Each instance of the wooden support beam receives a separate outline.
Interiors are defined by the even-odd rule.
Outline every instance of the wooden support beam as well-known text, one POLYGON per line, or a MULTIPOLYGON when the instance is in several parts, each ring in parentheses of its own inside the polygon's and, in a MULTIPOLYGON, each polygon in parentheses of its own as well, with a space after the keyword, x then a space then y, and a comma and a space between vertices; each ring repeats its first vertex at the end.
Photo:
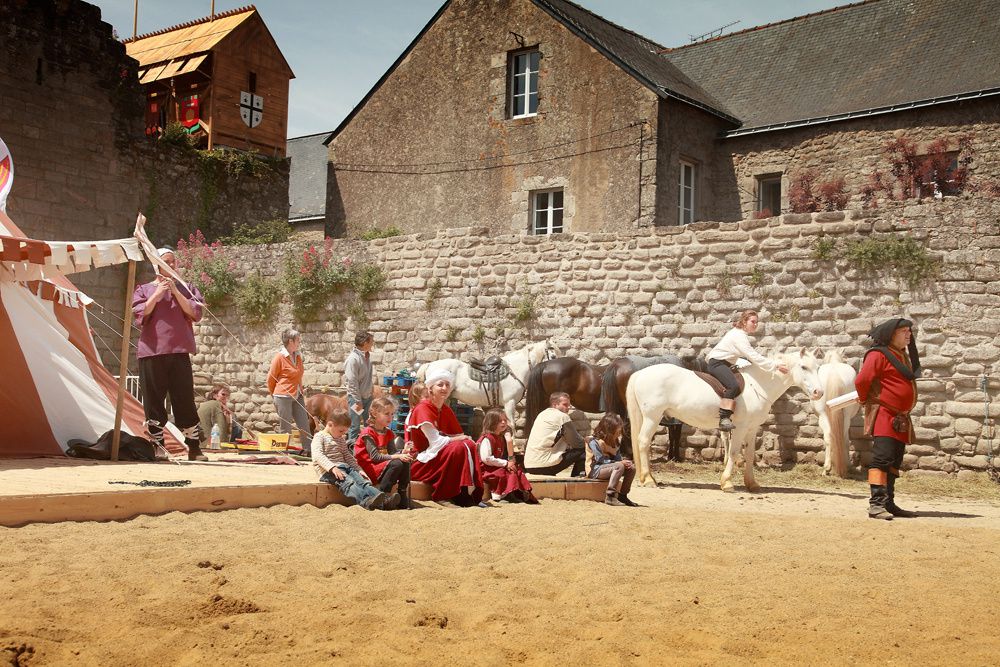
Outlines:
POLYGON ((141 489, 88 493, 44 494, 0 497, 0 526, 20 526, 32 523, 52 523, 66 521, 92 521, 125 520, 141 515, 157 515, 177 511, 181 512, 216 511, 231 509, 268 507, 278 505, 311 505, 322 507, 332 504, 349 505, 347 500, 333 485, 322 483, 305 484, 141 489))
POLYGON ((114 431, 110 455, 112 461, 117 461, 118 457, 121 434, 121 427, 124 405, 124 397, 128 370, 129 350, 132 326, 132 311, 131 307, 132 295, 134 289, 136 272, 136 261, 129 261, 123 312, 123 329, 119 373, 119 383, 114 426, 114 431))

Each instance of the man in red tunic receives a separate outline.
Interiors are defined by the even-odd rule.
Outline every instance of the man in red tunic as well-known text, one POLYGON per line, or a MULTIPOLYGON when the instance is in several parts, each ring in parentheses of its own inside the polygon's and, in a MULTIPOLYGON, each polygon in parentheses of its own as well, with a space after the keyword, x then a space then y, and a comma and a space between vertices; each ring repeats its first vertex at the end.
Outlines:
POLYGON ((912 332, 912 322, 906 319, 894 318, 874 327, 868 335, 875 343, 865 354, 861 369, 855 381, 859 402, 865 406, 865 434, 873 436, 873 453, 868 476, 871 491, 869 518, 890 520, 894 517, 914 517, 914 513, 899 508, 894 501, 894 488, 903 460, 906 444, 910 442, 913 428, 910 413, 917 400, 916 379, 920 374, 919 358, 912 332))

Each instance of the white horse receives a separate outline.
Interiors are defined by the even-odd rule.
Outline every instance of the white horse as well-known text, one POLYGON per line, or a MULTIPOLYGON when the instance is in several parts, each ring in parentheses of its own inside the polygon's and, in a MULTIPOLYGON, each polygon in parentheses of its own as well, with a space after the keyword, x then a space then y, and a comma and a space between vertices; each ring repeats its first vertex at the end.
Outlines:
MULTIPOLYGON (((524 395, 528 376, 532 368, 543 361, 555 357, 557 352, 552 349, 546 340, 509 353, 502 358, 510 370, 510 374, 500 382, 498 396, 510 423, 515 424, 515 407, 524 395)), ((485 409, 491 407, 491 398, 492 390, 486 391, 481 383, 470 378, 470 364, 458 359, 442 359, 422 365, 417 372, 417 377, 421 382, 432 369, 442 368, 453 374, 455 378, 452 396, 463 403, 485 409)))
MULTIPOLYGON (((719 397, 710 385, 689 370, 676 366, 663 364, 652 366, 634 373, 629 380, 626 395, 638 480, 644 486, 656 486, 650 468, 650 451, 653 437, 663 416, 673 417, 696 428, 710 430, 717 429, 719 418, 719 397)), ((777 363, 783 363, 790 369, 788 374, 766 371, 755 365, 742 369, 746 387, 737 400, 733 420, 735 427, 728 435, 726 463, 720 482, 723 491, 733 491, 731 479, 738 445, 744 446, 744 483, 748 491, 758 491, 761 487, 755 482, 753 473, 754 455, 753 448, 759 427, 767 418, 773 403, 793 385, 799 386, 813 399, 821 397, 822 392, 817 374, 818 361, 813 353, 802 350, 797 353, 786 353, 772 358, 777 363)))
POLYGON ((812 404, 818 415, 825 445, 824 474, 828 475, 832 472, 842 478, 847 478, 850 422, 860 409, 860 404, 852 402, 840 409, 831 411, 827 407, 826 401, 855 390, 854 380, 857 374, 853 367, 845 363, 839 351, 832 350, 827 352, 818 370, 819 381, 824 389, 824 397, 812 400, 812 404))

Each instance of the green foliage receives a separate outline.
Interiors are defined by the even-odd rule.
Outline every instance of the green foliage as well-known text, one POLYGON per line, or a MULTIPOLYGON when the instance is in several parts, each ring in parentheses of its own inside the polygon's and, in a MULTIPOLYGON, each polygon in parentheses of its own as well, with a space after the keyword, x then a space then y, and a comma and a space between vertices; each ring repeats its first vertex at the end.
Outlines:
POLYGON ((227 258, 223 245, 217 241, 211 244, 207 244, 201 230, 196 230, 187 240, 179 239, 177 251, 177 265, 200 290, 208 306, 213 307, 222 304, 227 297, 234 294, 239 283, 234 272, 236 267, 235 262, 227 258))
POLYGON ((228 175, 237 178, 245 176, 256 178, 265 175, 270 169, 269 162, 254 151, 246 151, 216 148, 216 149, 198 151, 199 156, 202 161, 216 166, 225 170, 228 175))
POLYGON ((749 276, 745 280, 746 285, 752 289, 760 288, 764 284, 765 275, 763 269, 759 266, 753 268, 749 276))
POLYGON ((367 300, 383 289, 387 281, 387 277, 382 270, 380 266, 368 264, 352 265, 349 270, 348 281, 351 287, 362 300, 367 300))
POLYGON ((448 342, 453 342, 457 340, 461 329, 455 326, 448 326, 445 331, 445 340, 448 342))
POLYGON ((208 160, 198 159, 198 171, 200 179, 199 196, 199 208, 197 218, 198 229, 207 230, 211 235, 214 210, 219 193, 219 170, 216 164, 208 160))
POLYGON ((814 259, 824 261, 829 260, 834 258, 836 244, 835 240, 831 238, 821 237, 814 243, 812 255, 814 259))
POLYGON ((364 232, 360 236, 360 238, 367 241, 377 239, 388 238, 402 235, 402 230, 395 226, 390 226, 384 229, 382 228, 374 227, 364 232))
POLYGON ((347 309, 358 323, 368 323, 364 308, 364 301, 370 298, 384 287, 387 278, 379 266, 364 264, 355 264, 349 257, 333 258, 333 240, 327 238, 321 250, 311 245, 301 255, 288 257, 285 269, 285 287, 292 304, 294 314, 299 321, 314 319, 331 298, 349 288, 356 293, 358 300, 347 309))
POLYGON ((717 288, 720 295, 724 297, 729 297, 732 285, 732 277, 727 269, 725 269, 718 279, 717 288))
POLYGON ((231 234, 220 239, 224 243, 230 245, 255 245, 287 242, 291 236, 292 228, 285 219, 273 219, 254 226, 243 223, 236 225, 231 234))
POLYGON ((366 327, 369 324, 370 320, 365 309, 364 303, 359 300, 352 303, 348 306, 348 312, 354 320, 356 328, 366 327))
POLYGON ((243 320, 249 324, 260 325, 268 323, 272 321, 282 297, 282 289, 278 281, 265 278, 258 272, 247 277, 237 291, 235 299, 236 305, 243 320))
POLYGON ((164 143, 185 148, 191 148, 195 145, 195 141, 182 124, 176 121, 173 121, 168 123, 159 140, 164 143))
POLYGON ((313 319, 334 295, 342 291, 350 281, 350 261, 347 257, 339 261, 333 261, 333 243, 328 238, 322 251, 311 245, 299 256, 291 255, 285 263, 285 288, 292 303, 292 311, 299 321, 313 319))
POLYGON ((428 285, 428 290, 425 299, 425 306, 426 310, 431 310, 433 307, 436 300, 440 295, 442 291, 442 281, 438 278, 434 278, 428 285))
POLYGON ((535 318, 537 314, 535 310, 536 295, 527 295, 517 300, 514 305, 516 309, 512 319, 512 324, 522 324, 535 318))
POLYGON ((872 277, 890 275, 900 278, 909 288, 914 289, 924 285, 936 278, 940 271, 940 262, 930 257, 925 247, 914 239, 907 236, 890 236, 853 241, 848 244, 844 256, 851 266, 861 273, 872 277))
POLYGON ((477 324, 472 333, 471 336, 472 341, 478 345, 482 345, 485 340, 486 334, 486 329, 481 325, 477 324))

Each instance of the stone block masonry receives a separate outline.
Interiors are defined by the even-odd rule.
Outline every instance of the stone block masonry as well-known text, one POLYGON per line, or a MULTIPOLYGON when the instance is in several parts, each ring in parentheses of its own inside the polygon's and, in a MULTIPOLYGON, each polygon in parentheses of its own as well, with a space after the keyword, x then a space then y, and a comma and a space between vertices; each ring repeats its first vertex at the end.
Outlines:
MULTIPOLYGON (((873 324, 898 314, 914 318, 927 376, 939 380, 920 383, 920 399, 914 411, 917 439, 908 449, 906 468, 939 473, 985 468, 990 445, 983 430, 984 396, 978 385, 983 372, 991 376, 992 418, 1000 411, 1000 284, 997 280, 1000 202, 966 196, 916 205, 895 204, 876 210, 694 225, 617 234, 581 233, 543 237, 512 235, 488 237, 482 229, 471 228, 361 242, 335 239, 335 252, 379 264, 388 276, 387 287, 364 307, 370 323, 362 325, 348 314, 349 296, 332 303, 316 321, 294 323, 303 333, 309 387, 340 386, 342 362, 350 350, 355 329, 364 326, 374 331, 376 376, 443 357, 483 356, 548 338, 563 354, 599 364, 624 355, 702 354, 720 338, 740 309, 760 309, 764 326, 756 342, 763 352, 803 348, 841 349, 849 362, 857 365, 867 344, 865 334, 873 324), (863 275, 842 256, 848 242, 892 235, 916 238, 940 264, 940 274, 916 290, 885 271, 863 275), (816 258, 819 240, 832 247, 827 259, 816 258)), ((197 328, 200 350, 194 361, 203 384, 219 380, 233 384, 237 413, 253 427, 273 426, 276 420, 264 387, 268 365, 278 346, 280 329, 292 323, 287 303, 276 322, 264 329, 244 328, 232 307, 219 308, 219 322, 207 317, 197 328), (223 323, 242 341, 238 344, 224 332, 223 323)), ((815 414, 800 391, 794 389, 778 401, 757 442, 757 459, 766 464, 823 462, 823 442, 815 414)), ((299 244, 233 250, 241 269, 279 275, 286 254, 303 250, 299 244)), ((687 458, 718 459, 721 455, 715 433, 686 431, 687 458)), ((855 463, 867 463, 871 448, 854 424, 852 454, 855 463)))

